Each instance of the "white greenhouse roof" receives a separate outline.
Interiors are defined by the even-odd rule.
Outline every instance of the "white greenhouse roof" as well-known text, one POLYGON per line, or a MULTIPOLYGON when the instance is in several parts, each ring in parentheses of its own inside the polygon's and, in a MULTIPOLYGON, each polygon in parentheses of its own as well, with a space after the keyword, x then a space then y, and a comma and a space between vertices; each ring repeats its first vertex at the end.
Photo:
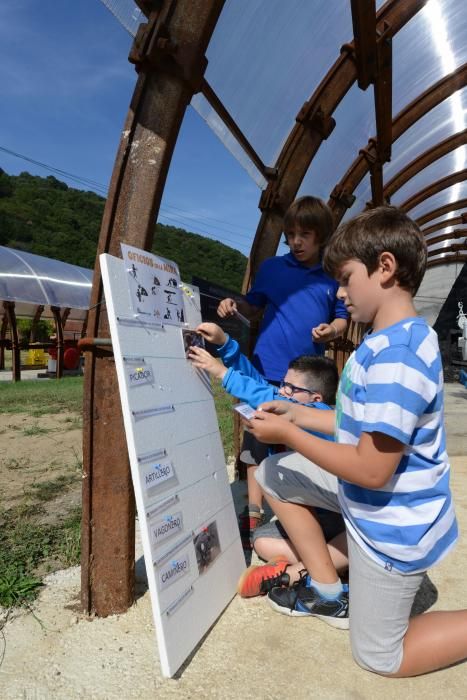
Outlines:
POLYGON ((93 272, 92 270, 22 251, 0 246, 0 301, 15 301, 16 316, 33 316, 36 306, 41 305, 45 306, 42 318, 51 317, 50 306, 56 306, 60 308, 71 308, 69 319, 83 319, 89 307, 93 272))

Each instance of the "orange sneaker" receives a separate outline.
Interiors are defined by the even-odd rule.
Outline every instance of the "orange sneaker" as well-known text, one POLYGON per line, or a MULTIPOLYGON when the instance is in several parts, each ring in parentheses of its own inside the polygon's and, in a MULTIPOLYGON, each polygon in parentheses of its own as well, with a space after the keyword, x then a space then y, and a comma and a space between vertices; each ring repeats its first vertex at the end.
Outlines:
POLYGON ((285 572, 289 562, 285 557, 280 556, 262 565, 256 565, 248 567, 240 578, 238 583, 237 590, 241 597, 252 597, 260 595, 264 595, 274 587, 289 586, 290 579, 288 574, 285 572))

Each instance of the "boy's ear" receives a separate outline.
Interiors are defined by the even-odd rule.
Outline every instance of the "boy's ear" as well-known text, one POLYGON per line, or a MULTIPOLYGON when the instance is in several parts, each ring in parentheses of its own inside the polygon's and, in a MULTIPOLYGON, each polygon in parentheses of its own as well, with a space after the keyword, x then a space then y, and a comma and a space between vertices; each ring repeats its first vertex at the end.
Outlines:
POLYGON ((382 276, 381 280, 383 283, 391 281, 394 277, 396 273, 398 265, 394 255, 388 251, 383 251, 379 257, 379 270, 382 276))
POLYGON ((314 392, 312 396, 313 396, 312 401, 313 403, 316 402, 324 403, 322 394, 318 392, 314 392))

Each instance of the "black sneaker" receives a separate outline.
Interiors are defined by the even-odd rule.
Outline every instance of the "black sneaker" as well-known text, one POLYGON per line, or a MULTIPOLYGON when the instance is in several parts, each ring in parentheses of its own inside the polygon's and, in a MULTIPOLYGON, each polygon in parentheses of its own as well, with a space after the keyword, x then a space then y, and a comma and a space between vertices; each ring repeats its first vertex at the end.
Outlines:
POLYGON ((341 629, 349 629, 349 605, 348 586, 344 584, 344 590, 336 598, 330 599, 323 597, 311 584, 310 578, 306 572, 301 572, 299 581, 290 588, 273 588, 268 594, 269 603, 277 612, 291 616, 314 616, 334 627, 341 629))

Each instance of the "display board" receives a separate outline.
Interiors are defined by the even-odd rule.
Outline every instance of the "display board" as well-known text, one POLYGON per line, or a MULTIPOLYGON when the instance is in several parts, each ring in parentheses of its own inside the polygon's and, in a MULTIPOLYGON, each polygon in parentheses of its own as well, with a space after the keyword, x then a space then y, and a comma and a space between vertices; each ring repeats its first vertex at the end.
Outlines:
POLYGON ((163 675, 173 676, 234 595, 238 579, 245 565, 212 393, 208 377, 194 368, 186 358, 186 346, 194 340, 192 331, 201 320, 197 289, 180 283, 177 266, 173 263, 141 250, 122 245, 124 260, 107 255, 99 256, 120 393, 137 509, 163 675))

